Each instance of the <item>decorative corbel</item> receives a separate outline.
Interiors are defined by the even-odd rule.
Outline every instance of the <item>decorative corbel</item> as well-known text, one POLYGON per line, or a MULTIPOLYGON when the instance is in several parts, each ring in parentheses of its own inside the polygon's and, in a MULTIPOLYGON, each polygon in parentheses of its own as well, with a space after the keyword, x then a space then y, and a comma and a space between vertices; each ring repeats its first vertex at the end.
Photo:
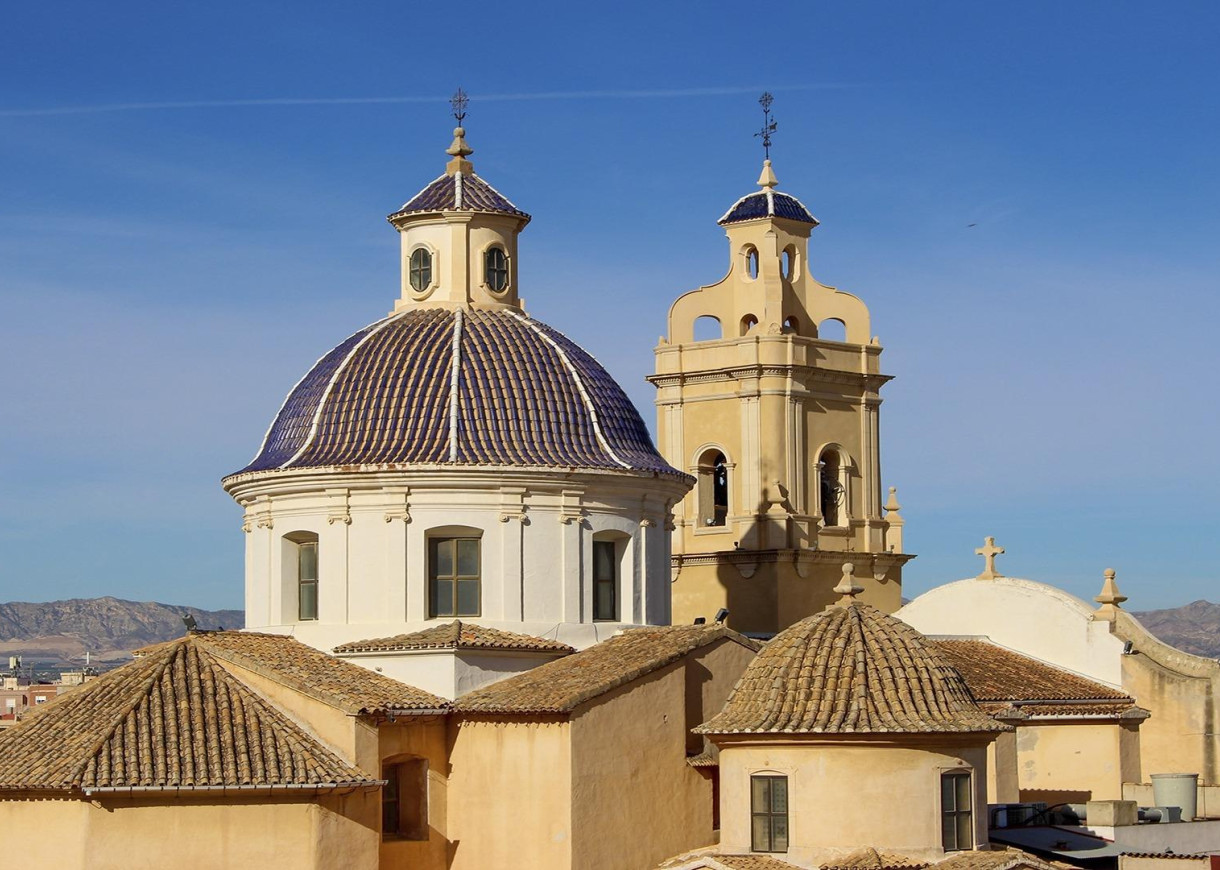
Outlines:
POLYGON ((391 523, 396 520, 401 520, 404 524, 412 522, 409 510, 409 488, 389 490, 386 495, 400 502, 392 505, 385 510, 384 517, 384 522, 391 523))

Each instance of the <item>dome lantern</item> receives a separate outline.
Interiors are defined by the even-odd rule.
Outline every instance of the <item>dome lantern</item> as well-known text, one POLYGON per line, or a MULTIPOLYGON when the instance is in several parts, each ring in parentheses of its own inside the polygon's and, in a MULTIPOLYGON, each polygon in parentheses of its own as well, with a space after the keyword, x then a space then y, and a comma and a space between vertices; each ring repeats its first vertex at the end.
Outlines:
POLYGON ((522 309, 523 305, 518 289, 517 237, 531 218, 475 172, 464 126, 466 95, 459 89, 452 101, 457 122, 452 143, 446 151, 450 158, 443 173, 386 219, 401 233, 401 296, 395 304, 394 313, 405 309, 446 308, 522 309))

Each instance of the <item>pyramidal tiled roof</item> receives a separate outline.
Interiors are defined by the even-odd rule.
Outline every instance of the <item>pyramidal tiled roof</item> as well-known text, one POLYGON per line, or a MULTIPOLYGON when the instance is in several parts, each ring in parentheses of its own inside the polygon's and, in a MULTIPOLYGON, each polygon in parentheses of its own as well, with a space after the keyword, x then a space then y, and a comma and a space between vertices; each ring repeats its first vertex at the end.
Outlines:
POLYGON ((695 731, 710 734, 754 733, 759 734, 845 734, 911 732, 998 732, 1012 729, 980 711, 961 675, 941 658, 933 643, 910 626, 870 606, 855 601, 831 607, 788 628, 767 644, 743 674, 722 711, 695 731))
POLYGON ((773 217, 784 218, 817 226, 819 222, 804 205, 792 195, 769 189, 765 189, 747 195, 735 202, 717 223, 723 225, 762 218, 773 217))
POLYGON ((566 714, 583 703, 672 663, 695 650, 726 637, 752 649, 757 649, 759 644, 720 625, 691 625, 687 626, 650 626, 627 629, 593 646, 463 695, 454 705, 454 712, 510 715, 525 714, 566 714))
POLYGON ((419 631, 390 637, 349 642, 334 648, 335 654, 365 652, 427 650, 484 649, 506 651, 537 651, 569 654, 575 651, 570 645, 554 640, 525 635, 456 620, 452 622, 419 631))
POLYGON ((164 645, 52 702, 16 726, 0 734, 0 791, 25 790, 65 791, 130 788, 269 787, 324 787, 374 785, 378 782, 343 761, 225 669, 205 644, 193 635, 164 645))
POLYGON ((515 310, 408 309, 357 332, 323 357, 293 389, 272 424, 255 459, 239 473, 310 467, 356 466, 385 468, 403 465, 438 464, 578 468, 681 475, 657 453, 643 420, 624 392, 596 360, 561 333, 515 310))
POLYGON ((431 693, 327 654, 287 636, 239 631, 201 633, 195 636, 196 642, 217 658, 267 677, 285 686, 350 714, 433 714, 447 709, 449 702, 431 693))
POLYGON ((447 173, 434 180, 389 217, 390 221, 411 213, 457 211, 496 213, 512 215, 529 220, 530 216, 515 205, 483 179, 472 172, 464 172, 459 170, 451 174, 447 173))

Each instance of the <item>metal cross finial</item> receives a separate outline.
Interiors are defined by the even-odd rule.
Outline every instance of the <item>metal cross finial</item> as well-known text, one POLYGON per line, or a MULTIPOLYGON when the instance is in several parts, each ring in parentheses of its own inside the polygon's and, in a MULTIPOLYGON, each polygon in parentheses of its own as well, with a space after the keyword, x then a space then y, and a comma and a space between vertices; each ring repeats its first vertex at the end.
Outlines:
POLYGON ((754 134, 757 137, 761 138, 765 154, 765 159, 769 160, 769 150, 771 146, 771 136, 777 128, 777 123, 773 120, 770 110, 773 100, 773 96, 768 92, 764 92, 760 98, 758 103, 762 106, 764 113, 764 124, 760 131, 754 134))
POLYGON ((995 546, 995 537, 989 536, 985 538, 985 546, 976 549, 975 554, 985 557, 985 570, 976 578, 989 580, 1004 576, 995 571, 995 559, 996 555, 1005 553, 1004 548, 995 546))
POLYGON ((466 114, 466 109, 468 102, 468 97, 461 87, 459 87, 450 101, 453 115, 460 125, 463 121, 466 114))

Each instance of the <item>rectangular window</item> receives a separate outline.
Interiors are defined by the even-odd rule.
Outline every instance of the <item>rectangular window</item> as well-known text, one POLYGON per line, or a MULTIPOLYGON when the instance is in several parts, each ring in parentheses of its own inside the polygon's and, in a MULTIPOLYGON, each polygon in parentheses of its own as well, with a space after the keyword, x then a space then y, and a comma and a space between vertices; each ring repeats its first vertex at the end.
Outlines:
POLYGON ((464 616, 480 616, 480 542, 478 538, 434 538, 429 540, 429 617, 464 616))
POLYGON ((382 792, 382 814, 383 836, 388 839, 428 840, 427 787, 427 761, 423 759, 411 759, 383 766, 383 778, 386 782, 382 792))
POLYGON ((752 851, 781 853, 788 851, 788 805, 787 778, 783 776, 751 776, 752 851))
POLYGON ((971 775, 967 772, 952 772, 941 775, 942 830, 943 848, 947 851, 973 850, 971 775))
POLYGON ((298 620, 318 620, 318 543, 313 541, 297 543, 298 557, 298 620))
POLYGON ((618 620, 617 588, 618 584, 615 541, 595 541, 593 543, 593 619, 598 620, 618 620))

